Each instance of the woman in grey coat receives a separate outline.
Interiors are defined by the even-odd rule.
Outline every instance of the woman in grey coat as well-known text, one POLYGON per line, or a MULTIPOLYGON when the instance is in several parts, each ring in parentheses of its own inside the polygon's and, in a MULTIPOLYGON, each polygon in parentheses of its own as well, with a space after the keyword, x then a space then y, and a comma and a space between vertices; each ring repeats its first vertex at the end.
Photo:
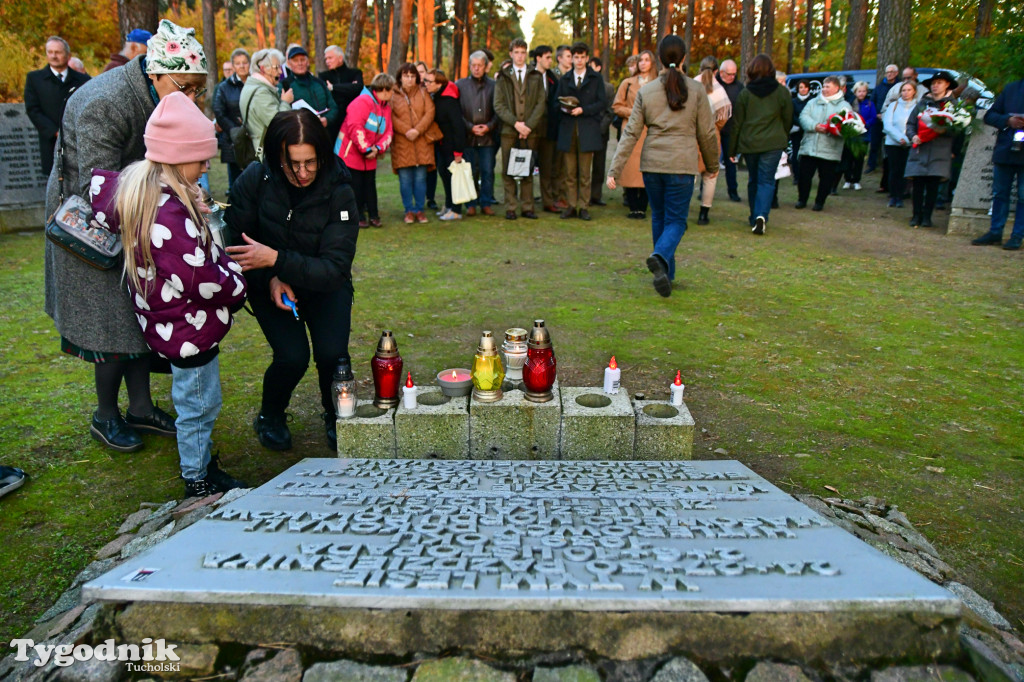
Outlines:
POLYGON ((922 141, 918 134, 918 115, 928 108, 942 109, 945 104, 956 100, 951 91, 957 87, 957 82, 949 72, 941 71, 921 83, 930 90, 918 103, 907 120, 907 136, 913 144, 906 166, 905 176, 915 178, 912 191, 913 203, 913 214, 909 222, 910 226, 933 227, 932 214, 937 200, 939 184, 950 177, 954 137, 953 133, 948 127, 931 141, 922 141))
MULTIPOLYGON (((45 309, 61 335, 61 350, 93 364, 98 407, 92 417, 90 432, 95 439, 118 452, 133 452, 143 447, 139 432, 175 436, 174 419, 152 403, 149 381, 151 354, 136 320, 121 266, 105 271, 94 268, 47 241, 45 248, 45 309), (122 417, 117 398, 123 379, 129 399, 127 414, 122 417)), ((56 164, 48 180, 46 210, 49 216, 59 207, 60 198, 75 194, 88 200, 93 169, 118 171, 145 157, 144 133, 147 121, 160 98, 179 90, 194 101, 203 95, 207 68, 206 59, 192 29, 183 29, 164 19, 148 45, 148 53, 90 80, 68 100, 57 148, 63 149, 63 164, 56 164), (58 168, 63 165, 63 182, 58 168)))

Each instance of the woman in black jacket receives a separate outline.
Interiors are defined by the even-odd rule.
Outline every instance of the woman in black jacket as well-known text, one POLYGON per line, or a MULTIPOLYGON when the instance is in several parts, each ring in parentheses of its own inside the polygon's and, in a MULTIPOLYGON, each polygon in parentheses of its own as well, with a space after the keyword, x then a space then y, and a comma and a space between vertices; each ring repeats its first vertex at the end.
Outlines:
POLYGON ((356 250, 359 214, 347 169, 333 153, 325 129, 317 117, 306 109, 278 113, 268 126, 264 140, 264 162, 251 164, 236 181, 226 218, 233 245, 226 249, 246 273, 251 306, 273 352, 273 359, 264 376, 261 408, 253 426, 263 447, 278 450, 291 449, 291 436, 284 416, 292 393, 306 371, 310 357, 307 327, 318 374, 328 445, 336 450, 336 416, 331 393, 332 377, 339 358, 349 358, 348 344, 353 293, 351 269, 356 250))
POLYGON ((436 168, 441 177, 446 197, 445 202, 445 210, 439 214, 442 221, 461 220, 462 206, 453 204, 449 165, 456 160, 461 164, 464 149, 466 145, 466 131, 459 101, 459 91, 455 84, 449 81, 442 70, 435 69, 427 72, 423 79, 427 90, 433 98, 435 109, 435 121, 441 130, 443 138, 435 143, 436 168))

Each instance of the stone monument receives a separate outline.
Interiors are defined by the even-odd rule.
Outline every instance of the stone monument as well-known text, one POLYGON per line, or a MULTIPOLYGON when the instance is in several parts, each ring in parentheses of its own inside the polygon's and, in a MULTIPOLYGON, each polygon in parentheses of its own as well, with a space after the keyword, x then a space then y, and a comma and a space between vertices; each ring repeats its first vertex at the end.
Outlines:
POLYGON ((25 112, 24 103, 10 104, 0 104, 0 233, 29 228, 41 229, 45 220, 44 209, 47 178, 42 174, 38 133, 25 112))
MULTIPOLYGON (((993 176, 992 155, 997 133, 994 127, 982 123, 972 131, 958 183, 953 199, 947 234, 964 234, 978 236, 989 230, 990 225, 990 212, 992 201, 992 184, 993 176)), ((1012 203, 1008 224, 1012 225, 1016 203, 1015 199, 1012 203)), ((1011 191, 1011 197, 1016 197, 1015 183, 1011 191)), ((982 117, 985 111, 979 111, 978 118, 982 117)))
POLYGON ((877 661, 952 655, 958 650, 959 601, 951 594, 855 538, 735 461, 580 461, 308 459, 84 587, 82 597, 107 602, 102 622, 124 642, 159 637, 182 643, 291 641, 326 651, 358 651, 367 656, 398 656, 454 650, 497 658, 570 651, 621 660, 686 653, 707 661, 740 661, 755 657, 801 660, 877 661))

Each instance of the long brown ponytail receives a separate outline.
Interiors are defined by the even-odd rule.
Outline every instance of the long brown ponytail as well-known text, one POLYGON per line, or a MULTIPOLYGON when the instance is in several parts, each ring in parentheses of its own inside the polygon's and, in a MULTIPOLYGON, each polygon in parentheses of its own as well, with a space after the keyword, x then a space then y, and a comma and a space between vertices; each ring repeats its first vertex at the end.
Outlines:
POLYGON ((688 92, 684 77, 677 67, 683 64, 686 54, 686 45, 682 39, 674 35, 669 35, 662 39, 658 47, 658 52, 661 63, 666 67, 660 76, 664 85, 669 106, 672 111, 682 110, 687 100, 688 92))

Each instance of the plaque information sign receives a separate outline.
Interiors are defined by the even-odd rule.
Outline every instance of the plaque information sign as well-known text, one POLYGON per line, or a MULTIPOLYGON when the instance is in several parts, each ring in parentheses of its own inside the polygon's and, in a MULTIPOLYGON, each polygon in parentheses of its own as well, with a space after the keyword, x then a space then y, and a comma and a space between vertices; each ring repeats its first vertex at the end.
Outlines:
POLYGON ((85 586, 84 596, 103 600, 389 608, 536 610, 723 611, 816 611, 861 608, 957 613, 958 602, 951 594, 846 533, 736 461, 549 461, 306 459, 250 493, 85 586))

